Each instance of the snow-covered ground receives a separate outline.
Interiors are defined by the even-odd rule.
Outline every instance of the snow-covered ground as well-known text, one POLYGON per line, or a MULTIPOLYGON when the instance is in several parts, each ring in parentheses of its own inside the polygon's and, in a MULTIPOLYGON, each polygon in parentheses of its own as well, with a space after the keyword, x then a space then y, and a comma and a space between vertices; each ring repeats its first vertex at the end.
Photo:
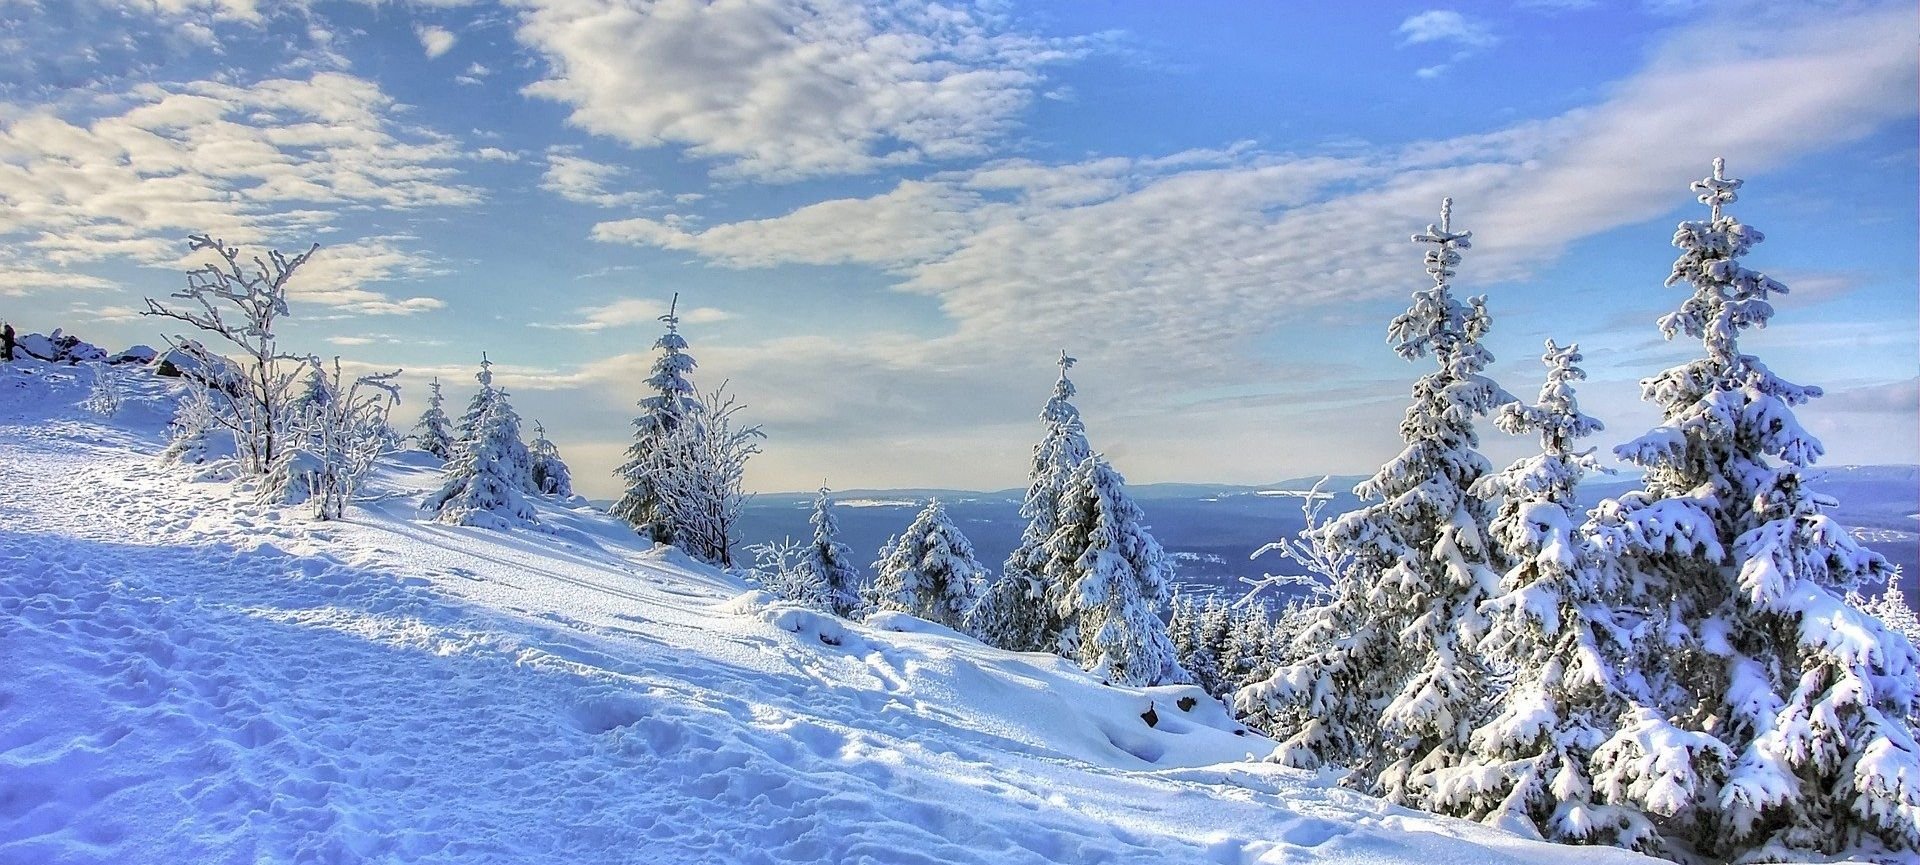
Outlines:
POLYGON ((86 370, 23 364, 0 373, 0 863, 699 862, 1408 862, 1422 865, 1648 861, 1624 852, 1549 846, 1469 823, 1420 815, 1330 786, 1324 778, 1246 760, 1271 746, 1234 723, 1195 690, 1106 688, 1052 656, 1007 654, 901 615, 856 625, 775 603, 722 574, 635 544, 630 532, 593 511, 542 507, 545 530, 499 533, 420 522, 413 505, 435 481, 430 458, 412 453, 381 472, 348 522, 312 523, 299 510, 265 508, 156 461, 174 384, 133 372, 121 414, 104 421, 79 410, 92 377, 86 370))

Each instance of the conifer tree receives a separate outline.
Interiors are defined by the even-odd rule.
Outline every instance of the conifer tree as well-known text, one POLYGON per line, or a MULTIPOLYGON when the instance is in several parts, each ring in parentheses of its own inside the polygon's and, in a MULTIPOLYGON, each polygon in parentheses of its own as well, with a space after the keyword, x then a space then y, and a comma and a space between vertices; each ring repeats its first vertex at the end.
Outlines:
POLYGON ((1167 598, 1173 566, 1145 524, 1144 515, 1125 489, 1124 481, 1105 459, 1095 454, 1082 461, 1059 494, 1054 533, 1048 540, 1041 576, 1053 588, 1054 610, 1062 624, 1060 644, 1065 655, 1104 680, 1121 685, 1138 686, 1189 682, 1190 678, 1180 666, 1160 614, 1167 598))
POLYGON ((571 498, 574 494, 571 482, 570 470, 561 457, 555 444, 546 438, 543 425, 536 420, 534 427, 536 435, 528 450, 531 463, 530 476, 534 493, 562 498, 571 498))
POLYGON ((493 385, 492 364, 484 350, 479 372, 476 378, 480 386, 471 398, 467 408, 455 429, 455 443, 464 443, 473 441, 477 436, 483 415, 493 405, 498 395, 493 385))
POLYGON ((932 500, 907 529, 880 551, 872 597, 876 609, 904 612, 957 630, 965 627, 966 617, 975 603, 987 571, 977 562, 971 542, 961 533, 938 500, 932 500))
POLYGON ((1920 645, 1920 619, 1898 583, 1897 576, 1888 579, 1884 592, 1870 600, 1862 600, 1854 605, 1876 617, 1890 630, 1905 635, 1912 644, 1920 645))
POLYGON ((658 317, 668 327, 652 346, 659 351, 647 383, 653 394, 639 401, 641 412, 634 420, 634 441, 628 451, 628 459, 615 473, 627 484, 624 494, 611 508, 610 513, 634 526, 641 535, 657 543, 676 544, 679 540, 672 516, 674 509, 661 499, 657 453, 665 440, 699 409, 694 386, 687 377, 697 366, 693 357, 686 353, 687 341, 678 333, 677 292, 667 314, 658 317))
POLYGON ((1489 671, 1475 649, 1486 628, 1479 606, 1494 594, 1499 583, 1486 533, 1490 509, 1469 490, 1491 468, 1478 451, 1474 421, 1512 398, 1482 373, 1493 357, 1479 342, 1492 325, 1482 297, 1458 302, 1449 284, 1472 233, 1451 229, 1451 199, 1442 203, 1440 221, 1412 240, 1432 246, 1423 257, 1433 285, 1415 293, 1410 309, 1391 323, 1389 337, 1397 354, 1408 361, 1431 355, 1438 368, 1418 380, 1400 429, 1406 448, 1354 491, 1367 504, 1322 527, 1315 536, 1327 559, 1344 563, 1328 602, 1315 613, 1300 641, 1325 648, 1278 669, 1272 677, 1243 689, 1235 697, 1240 713, 1271 718, 1273 732, 1282 740, 1272 759, 1301 768, 1339 762, 1355 770, 1352 780, 1396 802, 1418 804, 1427 774, 1458 759, 1487 696, 1489 671))
POLYGON ((812 570, 825 596, 828 608, 837 615, 850 618, 860 606, 860 574, 853 564, 850 548, 839 540, 838 522, 832 511, 833 503, 829 496, 829 489, 823 484, 814 500, 810 523, 814 530, 813 540, 805 554, 806 565, 812 570))
POLYGON ((986 643, 1014 651, 1063 651, 1059 644, 1061 624, 1052 611, 1057 603, 1057 587, 1049 584, 1044 573, 1048 542, 1054 531, 1059 498, 1073 472, 1091 453, 1079 411, 1070 401, 1077 392, 1067 373, 1077 361, 1063 350, 1058 361, 1060 372, 1054 391, 1040 413, 1047 431, 1034 450, 1030 474, 1030 484, 1019 513, 1028 522, 1016 548, 1007 559, 1001 578, 991 586, 975 614, 974 630, 986 643))
POLYGON ((1584 511, 1576 502, 1575 487, 1598 466, 1591 449, 1576 450, 1576 441, 1602 429, 1600 422, 1580 412, 1573 384, 1585 378, 1577 345, 1561 346, 1548 339, 1542 359, 1549 372, 1535 404, 1504 404, 1494 423, 1515 436, 1537 431, 1542 451, 1481 479, 1474 493, 1501 502, 1489 532, 1512 565, 1501 580, 1502 594, 1484 605, 1491 623, 1479 649, 1497 668, 1512 671, 1513 681, 1496 701, 1493 716, 1473 733, 1470 752, 1459 766, 1438 772, 1431 808, 1533 833, 1555 840, 1646 847, 1655 828, 1637 809, 1600 803, 1587 769, 1593 751, 1615 732, 1633 697, 1624 688, 1619 668, 1629 649, 1624 633, 1615 625, 1614 602, 1622 588, 1616 572, 1577 527, 1584 511))
POLYGON ((420 449, 444 460, 450 458, 453 451, 454 441, 449 429, 449 420, 444 410, 444 399, 440 383, 435 376, 430 382, 428 404, 411 436, 420 449))
POLYGON ((1671 718, 1686 732, 1712 740, 1712 746, 1681 750, 1630 727, 1595 752, 1596 783, 1608 800, 1657 814, 1683 852, 1739 861, 1775 861, 1824 856, 1865 843, 1908 852, 1920 845, 1920 754, 1906 720, 1920 694, 1913 647, 1873 618, 1847 607, 1837 593, 1885 577, 1890 568, 1823 513, 1836 502, 1807 488, 1802 474, 1823 449, 1796 421, 1792 408, 1820 395, 1820 389, 1786 383, 1738 345, 1742 330, 1765 326, 1775 311, 1768 299, 1786 288, 1739 260, 1764 236, 1726 211, 1740 185, 1716 158, 1711 175, 1692 184, 1710 217, 1681 223, 1672 242, 1681 250, 1666 284, 1687 286, 1690 296, 1659 324, 1668 339, 1683 334, 1701 340, 1705 355, 1642 381, 1643 398, 1662 407, 1663 424, 1614 452, 1645 471, 1643 489, 1600 504, 1591 520, 1599 541, 1625 564, 1646 616, 1636 667, 1655 703, 1643 715, 1671 718))
POLYGON ((519 420, 503 392, 492 388, 490 365, 483 359, 481 371, 476 377, 488 399, 479 405, 473 423, 473 437, 460 443, 444 471, 445 480, 441 488, 423 501, 423 508, 435 511, 440 522, 496 529, 503 529, 536 522, 534 511, 523 495, 528 486, 530 459, 520 436, 519 420))

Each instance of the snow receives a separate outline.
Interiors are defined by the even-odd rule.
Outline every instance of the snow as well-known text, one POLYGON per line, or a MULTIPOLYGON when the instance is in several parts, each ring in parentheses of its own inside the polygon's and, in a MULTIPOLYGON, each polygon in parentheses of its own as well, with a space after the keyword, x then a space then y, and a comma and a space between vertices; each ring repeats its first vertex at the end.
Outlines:
POLYGON ((668 548, 642 549, 624 522, 540 499, 540 528, 497 532, 430 522, 413 504, 437 483, 438 461, 414 451, 382 464, 342 522, 310 523, 299 510, 269 508, 154 458, 181 382, 139 374, 125 381, 122 409, 110 420, 83 413, 88 372, 27 362, 0 371, 0 637, 0 863, 448 862, 1323 862, 1520 863, 1651 861, 1621 851, 1554 847, 1475 824, 1418 814, 1334 786, 1334 778, 1245 760, 1273 748, 1232 721, 1191 687, 1106 688, 1053 655, 1007 653, 898 613, 863 626, 780 602, 668 548))

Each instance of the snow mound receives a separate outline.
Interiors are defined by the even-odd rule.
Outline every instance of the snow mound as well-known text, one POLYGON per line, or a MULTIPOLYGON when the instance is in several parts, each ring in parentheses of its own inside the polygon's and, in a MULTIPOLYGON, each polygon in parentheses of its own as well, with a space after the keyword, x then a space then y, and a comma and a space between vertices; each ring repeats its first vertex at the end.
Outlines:
POLYGON ((1193 688, 1109 688, 1054 656, 1006 653, 900 614, 856 624, 784 603, 674 553, 640 546, 624 526, 582 509, 539 503, 541 529, 497 532, 427 522, 414 505, 438 480, 433 459, 408 453, 384 466, 346 522, 309 523, 300 511, 266 508, 155 460, 168 399, 190 383, 145 374, 127 380, 128 410, 105 422, 78 409, 90 380, 68 369, 28 363, 0 371, 0 612, 0 863, 478 862, 931 862, 992 863, 1339 862, 1502 863, 1647 861, 1621 851, 1558 849, 1472 824, 1419 815, 1335 788, 1318 776, 1243 760, 1271 749, 1193 688))

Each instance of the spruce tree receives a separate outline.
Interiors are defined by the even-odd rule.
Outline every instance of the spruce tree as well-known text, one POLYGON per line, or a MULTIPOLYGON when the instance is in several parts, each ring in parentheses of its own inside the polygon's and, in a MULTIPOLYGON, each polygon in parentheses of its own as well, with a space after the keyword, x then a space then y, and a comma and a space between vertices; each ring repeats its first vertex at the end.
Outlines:
POLYGON ((527 488, 530 460, 520 436, 519 420, 502 391, 492 389, 489 365, 484 359, 477 378, 489 400, 481 404, 473 422, 473 437, 460 443, 444 470, 445 480, 441 488, 424 500, 422 507, 436 512, 436 519, 446 523, 502 529, 536 522, 534 511, 523 495, 527 488))
POLYGON ((876 577, 871 596, 876 609, 902 612, 958 630, 963 629, 987 571, 977 562, 971 543, 953 523, 939 500, 930 501, 906 530, 882 549, 875 567, 876 577))
POLYGON ((411 436, 420 449, 444 460, 452 456, 454 441, 449 429, 449 420, 444 410, 444 400, 440 383, 435 376, 430 382, 428 404, 411 436))
POLYGON ((630 523, 641 535, 657 543, 676 544, 679 540, 672 516, 673 509, 661 501, 656 453, 664 441, 698 409, 694 386, 687 377, 698 365, 686 351, 687 341, 678 333, 677 292, 668 313, 658 318, 668 327, 652 346, 659 352, 646 383, 654 393, 638 402, 642 412, 634 419, 634 441, 628 451, 628 460, 615 472, 627 485, 623 495, 610 510, 611 514, 630 523))
POLYGON ((1142 686, 1190 682, 1190 676, 1180 667, 1160 613, 1167 599, 1172 564, 1145 524, 1144 515, 1127 492, 1122 478, 1105 459, 1095 454, 1082 461, 1059 494, 1054 531, 1046 546, 1041 576, 1053 590, 1054 612, 1062 624, 1060 644, 1065 655, 1104 680, 1121 685, 1142 686))
POLYGON ((825 596, 828 608, 837 615, 850 618, 860 607, 860 575, 852 561, 852 554, 848 546, 839 540, 838 523, 832 512, 833 503, 829 496, 829 489, 823 484, 814 500, 810 523, 814 531, 813 540, 805 554, 805 565, 812 570, 825 596))
POLYGON ((1030 471, 1030 484, 1019 513, 1028 521, 1017 547, 1008 557, 1001 578, 991 586, 976 613, 973 628, 984 642, 1015 651, 1063 651, 1059 643, 1062 625, 1052 611, 1057 602, 1057 587, 1049 584, 1044 572, 1048 542, 1056 527, 1056 516, 1060 496, 1073 472, 1091 453, 1081 416, 1070 400, 1077 392, 1067 373, 1077 360, 1062 350, 1057 363, 1061 370, 1053 392, 1040 414, 1047 431, 1035 448, 1030 471))
POLYGON ((1920 752, 1906 721, 1920 692, 1912 645, 1844 603, 1838 594, 1891 570, 1823 513, 1836 502, 1807 488, 1802 472, 1822 454, 1822 446, 1799 425, 1792 410, 1822 392, 1782 380, 1738 345, 1742 330, 1767 325, 1784 285, 1740 263, 1762 234, 1725 211, 1741 185, 1716 158, 1711 175, 1692 184, 1710 216, 1681 223, 1672 242, 1681 250, 1666 284, 1687 286, 1689 296, 1659 323, 1664 335, 1698 338, 1705 355, 1642 381, 1643 398, 1663 409, 1663 424, 1614 452, 1645 471, 1644 488, 1600 505, 1592 520, 1599 540, 1625 564, 1646 616, 1636 667, 1656 704, 1646 710, 1714 743, 1710 748, 1679 750, 1629 729, 1601 747, 1595 755, 1596 782, 1607 799, 1657 814, 1681 847, 1719 860, 1772 861, 1823 856, 1877 842, 1896 852, 1920 846, 1920 752))
POLYGON ((492 364, 485 351, 480 365, 480 373, 476 377, 479 387, 470 399, 467 409, 455 428, 455 443, 464 443, 473 441, 477 436, 483 416, 497 398, 497 392, 493 385, 492 364))
POLYGON ((1408 361, 1431 355, 1437 368, 1417 381, 1399 431, 1407 447, 1353 492, 1368 504, 1320 528, 1314 538, 1329 560, 1345 563, 1328 602, 1316 612, 1298 641, 1325 648, 1278 669, 1272 677, 1243 689, 1235 697, 1239 712, 1272 719, 1272 729, 1281 742, 1272 759, 1301 768, 1336 762, 1354 769, 1353 781, 1396 802, 1418 804, 1428 773, 1457 761, 1485 704, 1491 672, 1475 649, 1486 628, 1480 605, 1495 594, 1499 582, 1486 532, 1491 516, 1487 504, 1469 491, 1491 468, 1478 451, 1474 420, 1512 399, 1482 372, 1493 358, 1479 342, 1492 325, 1481 296, 1458 302, 1449 284, 1472 233, 1452 230, 1450 198, 1442 203, 1440 222, 1412 240, 1432 246, 1423 257, 1432 285, 1415 293, 1410 309, 1392 322, 1388 334, 1397 354, 1408 361))
POLYGON ((1632 702, 1618 669, 1630 648, 1616 622, 1614 602, 1622 587, 1615 570, 1578 527, 1584 511, 1576 502, 1576 486, 1598 466, 1591 449, 1576 450, 1576 441, 1602 429, 1601 423, 1580 411, 1573 384, 1585 378, 1578 345, 1560 346, 1548 339, 1542 359, 1549 371, 1535 404, 1507 403, 1494 422, 1510 434, 1538 433, 1542 451, 1481 479, 1474 493, 1501 502, 1489 532, 1511 566, 1502 579, 1500 595, 1484 605, 1491 625, 1479 648, 1495 668, 1511 671, 1512 682, 1496 701, 1492 717, 1474 732, 1469 753, 1459 766, 1438 772, 1431 808, 1563 841, 1647 847, 1655 828, 1637 809, 1600 803, 1587 767, 1594 750, 1618 730, 1618 720, 1632 702))
POLYGON ((534 493, 562 498, 571 498, 574 494, 571 482, 570 470, 561 457, 555 444, 546 438, 543 425, 536 420, 534 425, 535 437, 528 450, 531 463, 530 476, 534 493))

